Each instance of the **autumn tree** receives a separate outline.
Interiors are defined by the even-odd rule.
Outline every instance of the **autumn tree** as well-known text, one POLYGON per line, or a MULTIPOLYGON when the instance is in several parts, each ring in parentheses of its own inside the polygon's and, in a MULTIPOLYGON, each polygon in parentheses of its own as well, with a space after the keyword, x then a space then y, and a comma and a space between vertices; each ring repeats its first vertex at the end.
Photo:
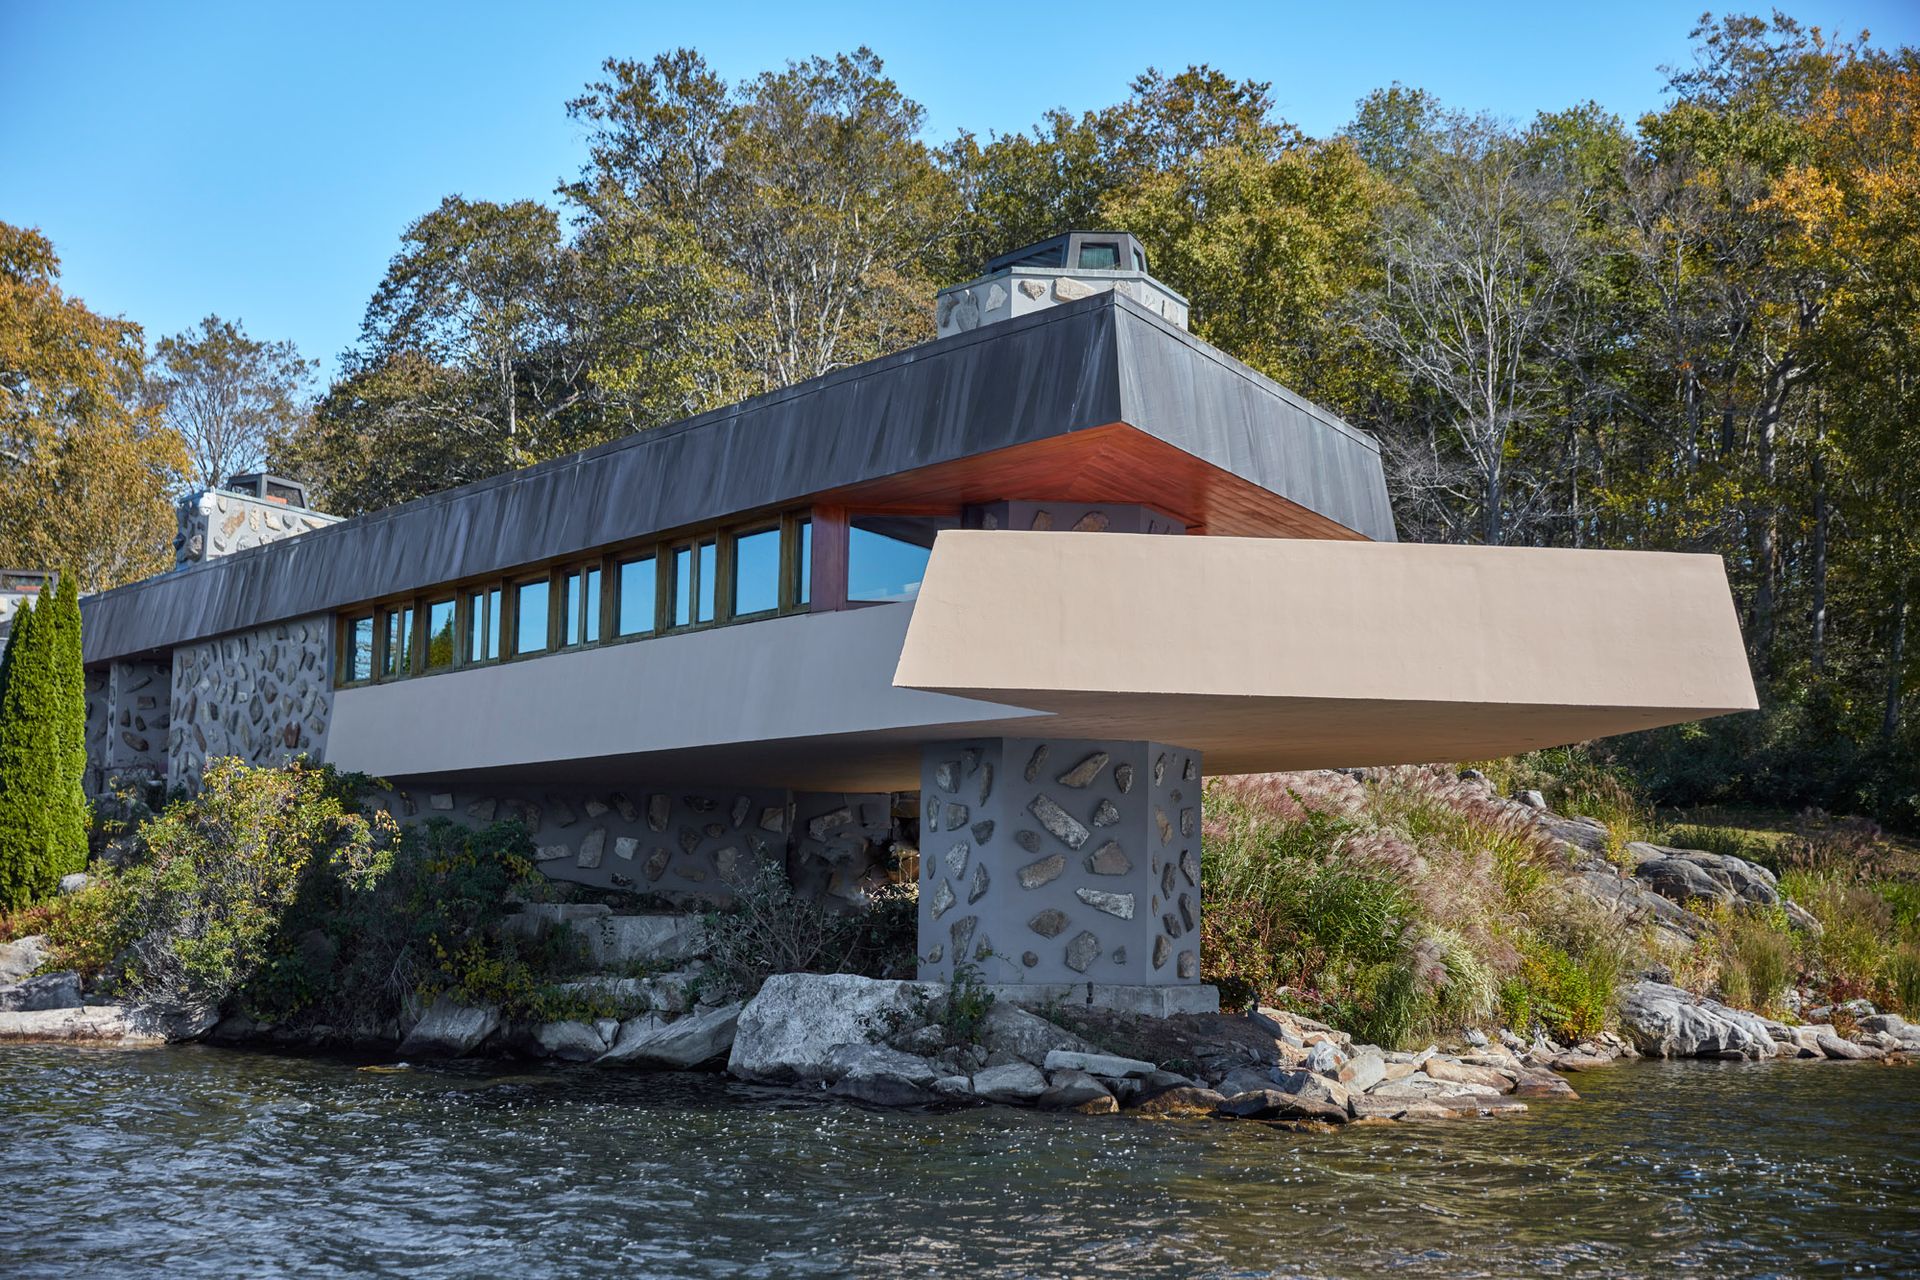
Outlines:
POLYGON ((157 343, 148 387, 166 422, 184 441, 190 460, 189 480, 203 487, 220 487, 230 476, 263 468, 271 442, 291 435, 308 412, 308 384, 317 362, 303 359, 291 341, 263 341, 250 337, 241 325, 210 314, 195 327, 157 343))
POLYGON ((138 325, 96 314, 59 289, 59 261, 51 243, 37 231, 0 223, 0 562, 28 567, 62 566, 83 590, 98 590, 167 568, 175 522, 170 502, 188 462, 182 442, 143 398, 144 342, 138 325))

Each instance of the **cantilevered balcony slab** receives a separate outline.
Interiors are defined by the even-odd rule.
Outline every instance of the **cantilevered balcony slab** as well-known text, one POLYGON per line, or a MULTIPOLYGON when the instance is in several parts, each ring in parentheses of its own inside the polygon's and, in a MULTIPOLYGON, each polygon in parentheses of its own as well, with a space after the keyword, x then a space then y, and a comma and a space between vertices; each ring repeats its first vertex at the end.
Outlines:
POLYGON ((1044 732, 1079 737, 1177 741, 1204 752, 1211 773, 1482 758, 1750 709, 1757 704, 1729 589, 1718 557, 1675 554, 1295 540, 962 531, 939 535, 895 674, 896 685, 1053 713, 1044 732))

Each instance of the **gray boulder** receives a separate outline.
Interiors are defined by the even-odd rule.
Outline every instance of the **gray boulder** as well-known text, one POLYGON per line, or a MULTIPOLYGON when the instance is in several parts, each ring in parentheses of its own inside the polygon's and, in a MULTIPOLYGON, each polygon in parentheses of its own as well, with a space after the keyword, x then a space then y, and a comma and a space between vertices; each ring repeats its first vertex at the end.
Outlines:
POLYGON ((1452 1098, 1499 1098, 1506 1090, 1489 1085, 1437 1079, 1420 1072, 1397 1080, 1384 1081, 1368 1091, 1368 1096, 1381 1099, 1411 1102, 1442 1100, 1452 1098))
POLYGON ((1702 917, 1661 895, 1639 880, 1624 877, 1611 868, 1586 868, 1566 878, 1568 887, 1600 905, 1629 924, 1652 928, 1663 942, 1676 946, 1688 946, 1706 934, 1710 926, 1702 917))
POLYGON ((1813 1036, 1818 1048, 1828 1059, 1845 1060, 1877 1060, 1885 1057, 1885 1051, 1879 1048, 1853 1043, 1827 1031, 1822 1031, 1813 1036))
POLYGON ((30 935, 8 943, 0 943, 0 983, 15 983, 30 975, 48 960, 48 951, 46 940, 43 935, 30 935))
POLYGON ((1032 1105, 1050 1088, 1047 1078, 1039 1068, 1025 1062, 1018 1062, 989 1068, 976 1074, 972 1081, 975 1094, 990 1101, 1019 1105, 1032 1105))
POLYGON ((586 1062, 596 1060, 607 1051, 606 1041, 597 1027, 585 1022, 569 1020, 537 1024, 532 1030, 533 1039, 544 1055, 568 1062, 586 1062))
POLYGON ((1920 1049, 1920 1026, 1909 1022, 1898 1014, 1873 1014, 1859 1020, 1861 1030, 1888 1036, 1905 1049, 1920 1049))
POLYGON ((437 998, 400 1044, 399 1051, 403 1056, 424 1057, 459 1057, 471 1052, 501 1027, 499 1010, 491 1005, 463 1006, 444 994, 437 998))
POLYGON ((839 1078, 830 1057, 839 1046, 877 1043, 925 1021, 927 1007, 944 989, 932 984, 869 979, 853 975, 781 974, 768 979, 757 995, 740 1010, 727 1068, 738 1078, 771 1083, 822 1081, 839 1078))
POLYGON ((1275 1087, 1228 1096, 1218 1107, 1220 1114, 1242 1118, 1267 1119, 1300 1119, 1342 1123, 1352 1118, 1351 1093, 1345 1086, 1312 1071, 1278 1071, 1275 1087))
POLYGON ((1665 984, 1641 981, 1630 984, 1623 993, 1620 1016, 1621 1030, 1642 1054, 1666 1058, 1739 1056, 1754 1059, 1776 1057, 1776 1038, 1771 1021, 1665 984))
POLYGON ((57 892, 62 895, 76 893, 86 888, 91 882, 91 877, 83 872, 73 872, 60 877, 57 887, 57 892))
POLYGON ((893 1076, 917 1086, 929 1085, 943 1074, 934 1063, 923 1057, 878 1044, 839 1045, 830 1053, 828 1061, 829 1069, 842 1079, 852 1076, 893 1076))
POLYGON ((1069 1109, 1104 1099, 1111 1100, 1112 1096, 1108 1089, 1090 1074, 1082 1070, 1069 1069, 1049 1072, 1049 1088, 1037 1098, 1037 1105, 1046 1109, 1069 1109))
POLYGON ((1053 1050, 1046 1054, 1042 1064, 1048 1072, 1065 1071, 1078 1071, 1105 1077, 1144 1077, 1157 1070, 1157 1065, 1151 1062, 1095 1052, 1053 1050))
POLYGON ((15 985, 0 988, 0 1011, 30 1012, 83 1007, 79 975, 72 971, 61 971, 27 979, 15 985))
POLYGON ((690 1070, 726 1058, 732 1047, 743 1005, 735 1003, 713 1009, 705 1009, 669 1020, 652 1013, 623 1022, 612 1047, 596 1061, 662 1069, 690 1070))
POLYGON ((1051 1052, 1099 1053, 1096 1047, 1063 1028, 1022 1008, 1004 1001, 996 1001, 982 1019, 977 1034, 978 1043, 992 1054, 999 1054, 1037 1065, 1045 1063, 1051 1052))

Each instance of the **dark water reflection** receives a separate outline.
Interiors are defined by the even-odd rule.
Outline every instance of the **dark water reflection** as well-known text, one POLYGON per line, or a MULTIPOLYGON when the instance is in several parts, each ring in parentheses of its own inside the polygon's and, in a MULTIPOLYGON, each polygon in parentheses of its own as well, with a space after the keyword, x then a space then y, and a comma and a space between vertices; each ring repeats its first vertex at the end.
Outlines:
POLYGON ((1580 1077, 1584 1103, 1537 1106, 1527 1118, 1298 1135, 1246 1124, 1046 1116, 996 1109, 933 1116, 877 1113, 699 1078, 479 1066, 375 1074, 349 1063, 204 1049, 135 1052, 0 1048, 0 1273, 11 1275, 783 1276, 788 1275, 1351 1275, 1411 1270, 1423 1276, 1888 1273, 1920 1271, 1920 1069, 1782 1064, 1634 1066, 1580 1077))

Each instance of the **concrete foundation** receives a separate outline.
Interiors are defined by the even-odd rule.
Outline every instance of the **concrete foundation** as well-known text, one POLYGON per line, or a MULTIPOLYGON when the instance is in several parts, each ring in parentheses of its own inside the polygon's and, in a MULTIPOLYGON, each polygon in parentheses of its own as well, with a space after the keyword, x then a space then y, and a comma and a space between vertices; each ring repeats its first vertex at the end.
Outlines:
POLYGON ((965 969, 987 984, 1049 988, 1198 986, 1199 971, 1201 759, 1197 752, 1160 743, 1002 738, 937 744, 925 749, 922 768, 919 978, 946 982, 965 969))

